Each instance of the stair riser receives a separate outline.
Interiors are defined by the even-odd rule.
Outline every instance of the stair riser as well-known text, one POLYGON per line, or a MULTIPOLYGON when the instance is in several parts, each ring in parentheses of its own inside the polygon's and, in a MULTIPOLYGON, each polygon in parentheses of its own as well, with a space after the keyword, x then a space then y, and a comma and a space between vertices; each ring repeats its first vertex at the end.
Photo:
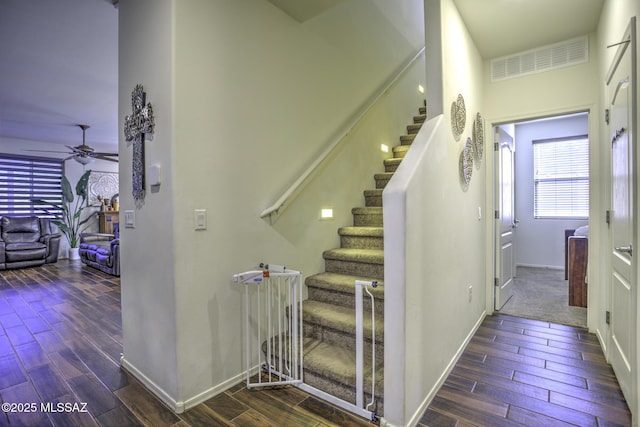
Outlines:
POLYGON ((413 134, 409 135, 405 135, 400 137, 400 141, 402 146, 409 145, 411 145, 414 140, 415 140, 416 134, 413 134))
POLYGON ((354 226, 379 226, 377 227, 383 226, 383 216, 380 214, 354 214, 353 217, 354 220, 353 223, 354 226))
POLYGON ((422 125, 423 124, 413 124, 407 126, 407 133, 410 134, 417 134, 420 129, 422 125))
POLYGON ((333 273, 353 275, 355 276, 368 277, 383 280, 384 278, 384 265, 378 264, 373 264, 349 261, 326 259, 325 262, 325 271, 333 273))
MULTIPOLYGON (((304 382, 311 386, 328 393, 348 402, 356 404, 356 391, 354 386, 340 383, 325 377, 321 374, 305 367, 304 372, 304 382)), ((368 409, 374 412, 380 417, 384 415, 383 389, 382 384, 375 389, 376 398, 375 407, 368 409)), ((371 393, 365 391, 364 396, 364 401, 368 404, 371 400, 371 393)), ((371 390, 370 382, 365 381, 364 390, 371 390)))
POLYGON ((372 249, 384 249, 384 241, 382 237, 356 236, 341 236, 340 240, 342 248, 372 249))
POLYGON ((385 172, 395 172, 397 169, 399 165, 400 164, 388 164, 390 165, 385 165, 385 172))
POLYGON ((390 179, 391 178, 377 178, 375 179, 376 185, 375 189, 384 189, 388 183, 390 179))
POLYGON ((382 195, 380 194, 381 195, 369 196, 365 196, 365 206, 368 207, 382 207, 382 195))
MULTIPOLYGON (((310 300, 320 301, 348 308, 355 309, 355 298, 353 294, 341 293, 326 289, 313 287, 308 287, 308 296, 310 300)), ((374 299, 376 316, 384 316, 384 299, 374 299)), ((371 307, 370 298, 363 298, 363 313, 370 313, 371 307)))
POLYGON ((394 158, 403 158, 406 156, 407 150, 400 149, 396 149, 399 147, 394 147, 393 151, 394 155, 394 158))
MULTIPOLYGON (((354 355, 356 346, 355 330, 350 334, 335 330, 305 321, 303 327, 303 332, 305 337, 309 337, 318 340, 343 348, 353 349, 354 355)), ((365 359, 370 361, 372 348, 370 338, 371 332, 366 330, 363 335, 363 350, 365 359)), ((376 363, 382 363, 384 356, 384 345, 382 341, 377 341, 382 338, 377 338, 375 350, 376 352, 376 363)))

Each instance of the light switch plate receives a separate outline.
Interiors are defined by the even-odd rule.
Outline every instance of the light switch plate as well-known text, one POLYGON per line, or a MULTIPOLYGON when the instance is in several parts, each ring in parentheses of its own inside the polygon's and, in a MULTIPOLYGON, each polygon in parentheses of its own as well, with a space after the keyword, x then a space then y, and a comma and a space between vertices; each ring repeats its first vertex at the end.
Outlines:
POLYGON ((124 212, 124 216, 125 228, 135 228, 135 211, 133 210, 125 210, 124 212))
POLYGON ((195 230, 205 230, 207 227, 207 223, 206 210, 204 209, 196 209, 194 210, 195 230))

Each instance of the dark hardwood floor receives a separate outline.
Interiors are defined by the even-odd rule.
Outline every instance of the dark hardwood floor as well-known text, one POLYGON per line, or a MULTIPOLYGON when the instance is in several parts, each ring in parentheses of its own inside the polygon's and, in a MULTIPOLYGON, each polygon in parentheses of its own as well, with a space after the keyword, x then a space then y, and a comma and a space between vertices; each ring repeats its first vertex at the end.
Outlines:
POLYGON ((486 318, 420 421, 420 426, 508 426, 517 425, 540 426, 631 426, 630 413, 613 371, 607 364, 596 336, 582 328, 495 314, 486 318))
MULTIPOLYGON (((0 426, 203 426, 372 426, 369 422, 344 412, 298 389, 290 387, 266 390, 247 390, 242 383, 182 414, 174 414, 118 365, 122 344, 119 279, 70 261, 61 260, 56 265, 0 272, 0 401, 6 406, 0 416, 0 426)), ((500 315, 486 318, 462 357, 420 421, 420 426, 490 426, 513 425, 547 426, 560 425, 601 426, 630 426, 630 415, 613 373, 606 363, 596 339, 584 329, 500 315)))
POLYGON ((182 414, 174 414, 133 378, 119 368, 119 360, 122 349, 122 334, 119 279, 67 260, 60 260, 56 265, 0 272, 0 398, 4 408, 0 416, 0 426, 177 426, 372 426, 369 422, 342 411, 295 388, 285 388, 249 391, 242 383, 182 414))

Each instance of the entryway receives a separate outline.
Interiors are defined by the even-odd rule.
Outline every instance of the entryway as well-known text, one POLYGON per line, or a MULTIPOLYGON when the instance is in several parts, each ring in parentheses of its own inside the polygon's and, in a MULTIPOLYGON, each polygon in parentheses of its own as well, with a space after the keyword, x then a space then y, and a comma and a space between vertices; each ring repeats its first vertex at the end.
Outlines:
POLYGON ((569 281, 565 279, 569 267, 565 258, 568 248, 568 237, 577 229, 588 233, 588 223, 589 199, 589 112, 579 112, 498 125, 494 129, 496 148, 495 165, 496 210, 499 218, 496 222, 496 263, 495 310, 507 314, 583 327, 587 325, 587 307, 569 305, 569 281))

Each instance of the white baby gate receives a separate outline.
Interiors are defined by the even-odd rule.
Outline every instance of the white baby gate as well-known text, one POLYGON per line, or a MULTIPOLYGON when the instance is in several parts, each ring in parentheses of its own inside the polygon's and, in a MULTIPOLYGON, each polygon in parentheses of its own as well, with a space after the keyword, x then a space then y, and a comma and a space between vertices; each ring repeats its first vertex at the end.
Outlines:
POLYGON ((302 283, 302 273, 279 265, 261 263, 260 268, 233 275, 233 282, 245 284, 244 302, 245 306, 245 356, 247 388, 281 385, 293 385, 311 394, 358 415, 374 421, 377 415, 368 409, 375 403, 375 328, 374 299, 368 288, 377 286, 377 282, 355 281, 356 330, 356 404, 345 401, 307 384, 303 380, 303 362, 302 283), (372 351, 371 402, 364 406, 364 384, 363 317, 362 289, 364 287, 371 300, 372 332, 372 351))

